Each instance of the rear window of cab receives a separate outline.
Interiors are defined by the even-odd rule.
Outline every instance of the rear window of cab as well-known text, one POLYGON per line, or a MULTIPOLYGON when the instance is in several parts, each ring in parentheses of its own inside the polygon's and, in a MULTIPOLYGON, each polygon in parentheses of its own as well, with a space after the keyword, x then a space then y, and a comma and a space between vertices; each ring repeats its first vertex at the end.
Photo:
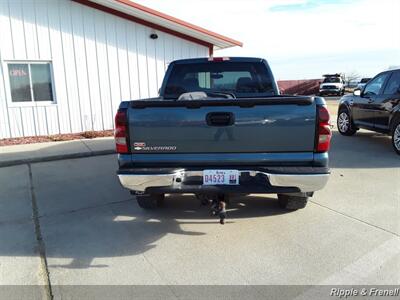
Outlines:
POLYGON ((226 92, 234 94, 237 97, 242 97, 258 95, 259 96, 274 95, 274 90, 273 81, 264 63, 260 62, 232 62, 228 61, 216 62, 207 62, 184 64, 177 64, 173 66, 164 90, 164 98, 171 99, 176 99, 183 93, 203 91, 204 92, 226 92))

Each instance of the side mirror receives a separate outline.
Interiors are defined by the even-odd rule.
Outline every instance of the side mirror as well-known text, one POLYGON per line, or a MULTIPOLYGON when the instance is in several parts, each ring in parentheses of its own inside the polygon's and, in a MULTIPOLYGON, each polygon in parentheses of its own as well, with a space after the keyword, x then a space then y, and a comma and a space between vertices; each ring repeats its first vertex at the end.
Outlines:
POLYGON ((361 96, 361 90, 360 89, 356 89, 353 91, 353 95, 356 96, 361 96))

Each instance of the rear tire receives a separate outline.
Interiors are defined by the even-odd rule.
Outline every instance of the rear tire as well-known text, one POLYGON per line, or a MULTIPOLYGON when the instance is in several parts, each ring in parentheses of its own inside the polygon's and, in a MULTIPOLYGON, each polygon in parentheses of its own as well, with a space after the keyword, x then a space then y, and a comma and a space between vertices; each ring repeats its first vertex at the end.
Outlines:
POLYGON ((164 194, 146 194, 142 195, 137 195, 136 197, 138 204, 141 208, 151 210, 151 209, 155 209, 161 206, 162 206, 164 199, 164 194))
POLYGON ((395 151, 399 156, 400 154, 400 119, 399 119, 394 122, 394 123, 392 131, 392 144, 395 151))
POLYGON ((309 197, 305 196, 298 196, 283 194, 278 194, 278 200, 280 207, 290 211, 301 209, 306 207, 308 200, 309 197))
POLYGON ((350 136, 355 134, 357 130, 352 120, 348 109, 346 108, 340 108, 339 111, 337 119, 337 126, 339 133, 346 136, 350 136))

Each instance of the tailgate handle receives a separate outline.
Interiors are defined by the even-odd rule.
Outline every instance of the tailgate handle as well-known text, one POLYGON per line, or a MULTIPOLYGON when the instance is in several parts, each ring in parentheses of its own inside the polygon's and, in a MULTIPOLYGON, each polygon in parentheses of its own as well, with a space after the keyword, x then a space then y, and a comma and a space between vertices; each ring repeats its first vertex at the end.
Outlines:
POLYGON ((230 112, 211 112, 206 115, 206 119, 207 125, 212 126, 229 126, 234 124, 235 120, 234 114, 230 112))

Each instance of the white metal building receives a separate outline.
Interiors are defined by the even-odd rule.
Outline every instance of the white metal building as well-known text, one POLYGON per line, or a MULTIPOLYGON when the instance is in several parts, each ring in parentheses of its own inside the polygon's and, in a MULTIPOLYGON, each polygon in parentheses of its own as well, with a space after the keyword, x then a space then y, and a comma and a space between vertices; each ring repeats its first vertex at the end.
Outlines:
POLYGON ((212 54, 214 50, 238 45, 242 46, 239 42, 145 7, 127 0, 0 0, 0 138, 71 133, 93 130, 113 129, 113 119, 120 101, 125 100, 156 96, 162 80, 166 67, 171 60, 194 57, 205 57, 212 54))

